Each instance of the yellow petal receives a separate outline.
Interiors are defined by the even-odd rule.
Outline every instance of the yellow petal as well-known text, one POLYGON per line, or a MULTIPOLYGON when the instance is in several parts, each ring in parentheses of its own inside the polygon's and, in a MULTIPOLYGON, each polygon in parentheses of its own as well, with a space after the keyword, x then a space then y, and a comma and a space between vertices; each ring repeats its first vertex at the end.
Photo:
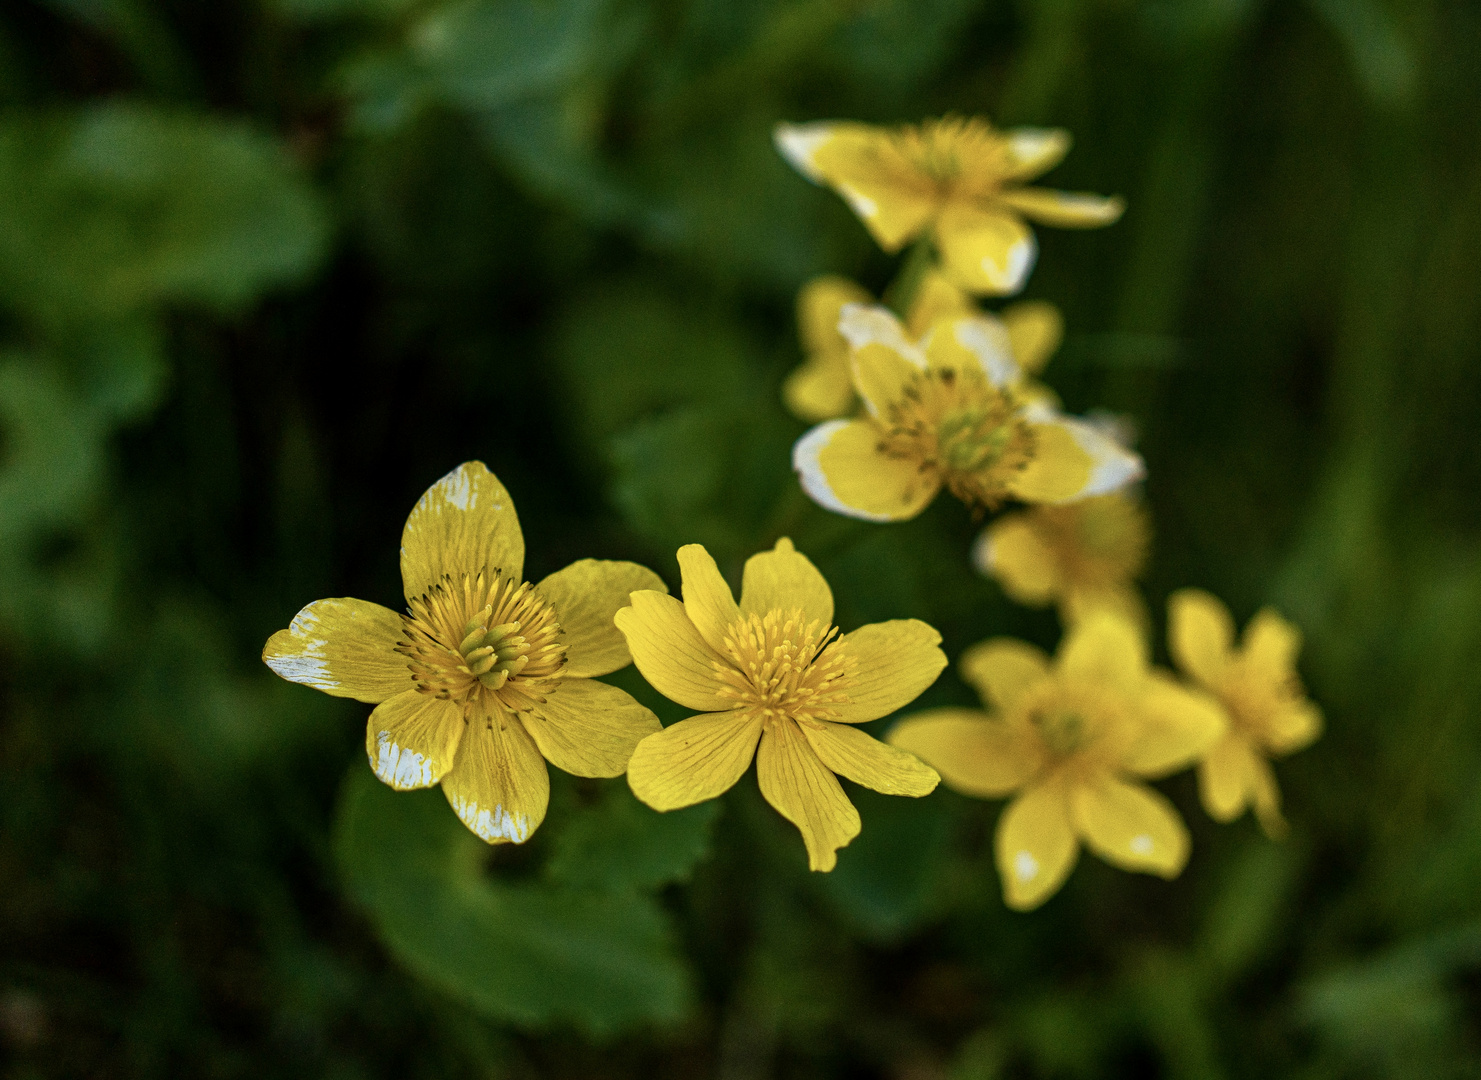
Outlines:
POLYGON ((921 278, 906 318, 906 332, 909 338, 916 340, 923 338, 936 322, 957 316, 978 313, 970 297, 938 270, 932 269, 921 278))
POLYGON ((1013 494, 1026 502, 1063 503, 1115 491, 1142 477, 1145 471, 1141 458, 1095 426, 1071 417, 1048 415, 1030 423, 1035 437, 1034 457, 1012 484, 1013 494))
POLYGON ((951 789, 973 797, 992 798, 1007 795, 1038 775, 1043 765, 1041 745, 999 719, 980 711, 960 708, 941 708, 910 715, 893 726, 887 736, 890 743, 912 753, 933 767, 951 789))
POLYGON ((726 629, 740 617, 740 610, 714 559, 702 545, 690 544, 679 548, 677 556, 681 571, 684 610, 705 641, 719 654, 724 655, 726 629))
POLYGON ((995 638, 977 644, 966 650, 959 659, 958 668, 963 678, 976 689, 984 701, 1006 711, 1011 710, 1024 692, 1052 675, 1049 658, 1035 646, 1015 639, 995 638))
POLYGON ((1058 671, 1063 678, 1088 686, 1106 687, 1121 692, 1141 692, 1147 677, 1147 647, 1137 626, 1120 614, 1102 609, 1093 612, 1071 629, 1061 647, 1057 660, 1058 671))
POLYGON ((1089 848, 1105 860, 1122 869, 1155 873, 1167 878, 1176 877, 1186 863, 1190 848, 1190 837, 1176 810, 1166 798, 1146 786, 1127 782, 1109 775, 1104 775, 1072 787, 1070 800, 1072 817, 1077 832, 1089 848))
POLYGON ((1025 128, 1009 129, 1001 134, 1009 163, 1004 179, 1019 180, 1031 179, 1051 169, 1063 159, 1071 145, 1070 133, 1062 129, 1025 128))
POLYGON ((793 465, 804 491, 823 508, 859 519, 878 522, 906 520, 917 516, 940 490, 940 476, 934 471, 924 472, 912 461, 886 455, 881 449, 881 433, 872 422, 836 420, 822 423, 800 438, 793 450, 793 465))
POLYGON ((1206 687, 1216 689, 1221 686, 1230 660, 1234 634, 1234 626, 1228 610, 1220 600, 1203 590, 1185 588, 1174 593, 1169 599, 1169 650, 1181 669, 1206 687))
POLYGON ((1270 839, 1281 839, 1288 832, 1288 825, 1281 812, 1281 797, 1272 767, 1264 757, 1255 754, 1253 761, 1251 790, 1253 807, 1262 829, 1270 839))
POLYGON ((607 560, 582 559, 546 577, 535 588, 551 604, 563 632, 567 661, 563 674, 569 678, 583 678, 610 673, 626 666, 631 660, 626 641, 614 622, 615 612, 628 605, 632 591, 649 590, 666 593, 668 588, 653 571, 632 562, 607 560))
POLYGON ((542 822, 548 805, 549 781, 544 759, 520 722, 508 713, 503 718, 473 714, 460 744, 456 765, 443 780, 442 788, 457 815, 469 829, 488 843, 523 843, 542 822))
POLYGON ((772 551, 756 553, 747 560, 743 573, 740 609, 745 614, 764 615, 772 610, 789 611, 794 608, 801 608, 806 619, 819 621, 824 629, 832 625, 834 607, 833 596, 825 578, 806 557, 797 551, 789 538, 781 537, 772 551))
POLYGON ((377 706, 367 723, 366 748, 372 770, 381 781, 398 790, 428 787, 439 782, 455 764, 457 750, 465 725, 460 705, 409 689, 377 706))
POLYGON ((862 723, 883 717, 909 703, 932 684, 948 662, 939 647, 940 634, 924 622, 911 619, 869 624, 841 637, 840 645, 858 665, 844 687, 850 703, 836 707, 837 715, 830 718, 845 723, 862 723))
POLYGON ((858 813, 843 791, 833 773, 825 766, 795 723, 785 720, 769 727, 761 739, 757 755, 757 776, 761 792, 768 802, 801 831, 808 852, 810 870, 830 872, 836 864, 836 850, 848 844, 860 831, 861 825, 858 813))
POLYGON ((985 210, 955 202, 943 212, 936 226, 935 235, 946 273, 963 289, 974 294, 1010 295, 1021 290, 1036 259, 1037 247, 1033 234, 1018 216, 1007 211, 985 210))
POLYGON ((1066 794, 1057 779, 1050 779, 1027 788, 1010 803, 999 820, 995 840, 995 854, 1007 906, 1016 910, 1028 910, 1039 906, 1061 887, 1076 861, 1078 845, 1070 819, 1066 794))
POLYGON ((981 370, 991 384, 1001 388, 1011 386, 1019 380, 1019 370, 1013 358, 1012 348, 1006 327, 996 317, 985 314, 959 316, 937 322, 931 330, 925 344, 928 366, 935 370, 965 371, 974 368, 981 370))
POLYGON ((665 594, 649 591, 637 591, 630 596, 630 606, 617 611, 614 622, 625 637, 636 666, 650 684, 666 697, 688 708, 704 711, 728 710, 735 703, 717 693, 721 685, 716 676, 716 663, 725 663, 704 640, 678 600, 665 594))
POLYGON ((1238 817, 1249 803, 1254 785, 1254 772, 1258 756, 1245 735, 1236 731, 1231 731, 1211 749, 1198 766, 1198 781, 1200 800, 1209 816, 1217 821, 1226 823, 1238 817))
POLYGON ((1060 564, 1055 552, 1021 512, 998 517, 981 535, 973 548, 973 560, 979 570, 997 581, 1007 595, 1016 602, 1028 606, 1045 606, 1061 593, 1064 585, 1060 564))
POLYGON ((841 348, 834 351, 815 354, 788 375, 783 385, 783 400, 790 412, 803 421, 816 422, 840 417, 852 412, 856 398, 847 348, 841 348))
POLYGON ((402 532, 401 569, 406 598, 418 597, 445 574, 499 573, 506 577, 521 580, 525 545, 512 500, 502 484, 481 462, 473 461, 459 466, 428 489, 413 509, 402 532))
POLYGON ((1021 301, 1003 309, 1001 319, 1007 329, 1013 357, 1021 371, 1026 375, 1036 375, 1043 370, 1063 339, 1064 324, 1062 315, 1053 304, 1042 301, 1021 301))
POLYGON ((1261 735, 1265 747, 1273 754, 1282 755, 1296 751, 1310 744, 1321 734, 1323 723, 1321 710, 1312 703, 1303 699, 1299 699, 1276 709, 1267 719, 1261 735))
POLYGON ((638 742, 662 729, 655 715, 620 689, 591 679, 567 677, 559 681, 532 712, 520 713, 518 717, 544 757, 565 772, 582 777, 616 777, 625 772, 638 742))
POLYGON ((933 183, 893 148, 888 130, 852 122, 817 122, 797 125, 778 124, 774 138, 782 154, 804 175, 837 191, 849 204, 884 250, 892 253, 923 230, 940 202, 933 183))
POLYGON ((381 703, 413 687, 411 673, 404 658, 393 650, 401 638, 403 625, 399 614, 377 604, 351 598, 333 598, 310 603, 296 615, 288 629, 276 632, 266 644, 261 658, 274 672, 286 680, 307 685, 334 696, 351 698, 370 703, 381 703))
POLYGON ((1112 224, 1120 218, 1125 209, 1125 201, 1118 197, 1105 197, 1088 193, 1073 193, 1041 188, 1018 188, 1005 190, 998 194, 999 201, 1037 223, 1064 228, 1093 228, 1112 224))
POLYGON ((933 791, 940 780, 937 772, 913 754, 879 741, 856 727, 831 723, 798 725, 825 767, 854 782, 885 794, 915 797, 921 797, 933 791))
POLYGON ((1228 717, 1222 705, 1207 694, 1185 688, 1163 674, 1153 672, 1147 681, 1145 691, 1133 706, 1137 714, 1138 732, 1122 755, 1121 766, 1129 772, 1151 778, 1164 776, 1187 767, 1210 751, 1223 737, 1228 728, 1228 717))
POLYGON ((1293 674, 1302 639, 1301 631, 1269 607, 1262 609, 1252 618, 1245 631, 1242 650, 1245 666, 1249 674, 1269 684, 1281 685, 1287 682, 1293 674))
POLYGON ((679 722, 641 740, 628 763, 628 783, 638 798, 659 812, 677 809, 719 796, 736 783, 752 761, 761 732, 761 719, 741 711, 699 715, 679 722))
POLYGON ((846 344, 839 332, 839 319, 842 308, 848 304, 872 304, 873 298, 869 292, 855 282, 837 275, 822 275, 807 282, 799 292, 797 303, 797 320, 804 350, 811 356, 826 353, 839 354, 846 351, 846 344))
POLYGON ((889 310, 879 306, 852 306, 845 309, 840 321, 840 332, 849 344, 853 385, 871 416, 887 414, 894 403, 898 401, 911 381, 926 368, 926 355, 917 344, 907 338, 903 327, 889 310))

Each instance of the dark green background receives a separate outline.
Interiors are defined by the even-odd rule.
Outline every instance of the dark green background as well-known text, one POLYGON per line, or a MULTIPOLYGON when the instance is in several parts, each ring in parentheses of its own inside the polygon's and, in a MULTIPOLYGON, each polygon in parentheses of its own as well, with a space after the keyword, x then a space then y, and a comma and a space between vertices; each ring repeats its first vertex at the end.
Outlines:
MULTIPOLYGON (((1481 452, 1481 11, 1465 0, 566 0, 10 1, 0 12, 0 1071, 19 1077, 857 1077, 923 1080, 1065 1077, 1481 1077, 1481 452), (800 426, 778 407, 779 380, 799 360, 790 304, 808 275, 835 270, 881 289, 893 270, 839 200, 790 172, 769 143, 777 119, 915 120, 949 111, 1072 129, 1077 147, 1048 182, 1128 197, 1124 221, 1091 234, 1047 231, 1027 293, 1063 306, 1070 334, 1047 376, 1074 411, 1103 407, 1136 417, 1157 533, 1148 600, 1194 584, 1223 595, 1240 621, 1272 602, 1307 631, 1302 673, 1329 720, 1325 738, 1278 768, 1293 829, 1284 844, 1205 818, 1187 774, 1164 783, 1196 837, 1189 869, 1172 884, 1083 861, 1062 893, 1031 915, 1005 911, 990 857, 998 806, 939 793, 917 803, 851 789, 865 826, 832 875, 808 875, 801 841, 745 780, 718 805, 658 818, 612 783, 555 777, 550 819, 525 848, 485 849, 433 793, 397 796, 367 778, 363 707, 278 681, 257 660, 262 642, 308 600, 343 594, 399 605, 398 531, 419 492, 463 459, 482 458, 514 493, 535 579, 583 555, 642 559, 676 585, 675 547, 701 540, 733 576, 745 556, 788 532, 831 579, 842 626, 915 615, 941 628, 949 656, 997 632, 1055 644, 1054 616, 1015 608, 966 564, 975 523, 946 500, 909 525, 871 526, 826 515, 799 496, 787 462, 800 426)), ((952 672, 921 703, 972 701, 952 672)))

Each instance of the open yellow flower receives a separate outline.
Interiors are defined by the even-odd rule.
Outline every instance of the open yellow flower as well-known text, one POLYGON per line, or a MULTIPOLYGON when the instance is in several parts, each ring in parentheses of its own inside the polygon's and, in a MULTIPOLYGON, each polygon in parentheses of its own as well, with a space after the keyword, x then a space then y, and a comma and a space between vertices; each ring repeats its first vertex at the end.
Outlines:
POLYGON ((1229 714, 1228 734, 1201 760, 1198 772, 1201 801, 1211 817, 1222 822, 1232 821, 1251 805, 1266 833, 1275 838, 1287 828, 1280 810, 1280 794, 1268 757, 1285 755, 1309 745, 1322 733, 1322 713, 1305 695, 1294 665, 1301 646, 1301 631, 1268 608, 1260 610, 1247 625, 1241 648, 1234 648, 1234 623, 1223 602, 1201 590, 1183 589, 1169 600, 1169 647, 1181 670, 1219 699, 1229 714))
POLYGON ((1058 889, 1074 866, 1081 841, 1114 866, 1173 878, 1181 871, 1189 852, 1189 837, 1177 812, 1164 797, 1136 779, 1165 776, 1195 762, 1223 737, 1224 714, 1215 702, 1149 667, 1144 639, 1133 621, 1102 609, 1071 629, 1053 662, 1033 645, 1010 639, 991 639, 965 652, 958 665, 965 679, 976 687, 991 712, 960 708, 934 709, 905 718, 890 731, 888 740, 937 768, 947 786, 970 796, 992 798, 1017 793, 998 821, 996 858, 1008 906, 1022 911, 1038 906, 1058 889))
POLYGON ((933 791, 940 777, 914 757, 874 739, 855 726, 884 716, 909 703, 934 681, 946 663, 936 630, 914 619, 871 624, 839 637, 833 624, 832 590, 814 565, 785 539, 746 561, 739 604, 707 551, 698 544, 679 549, 683 602, 657 591, 636 591, 615 619, 643 676, 666 697, 698 713, 642 740, 627 769, 633 793, 654 809, 668 811, 717 797, 737 782, 755 756, 760 789, 766 800, 802 832, 812 871, 832 870, 836 853, 860 832, 860 817, 833 774, 883 793, 919 797, 933 791))
POLYGON ((846 306, 839 327, 850 343, 854 387, 865 406, 864 417, 826 421, 806 433, 794 446, 793 463, 805 491, 820 505, 836 512, 871 521, 906 520, 919 514, 944 486, 970 506, 991 508, 1010 498, 1031 503, 1063 503, 1116 490, 1143 475, 1142 460, 1090 423, 1062 415, 1041 401, 1032 401, 1018 389, 1021 377, 1003 323, 980 314, 937 321, 921 343, 914 342, 893 314, 881 307, 846 306))
POLYGON ((849 204, 884 250, 892 253, 917 236, 930 234, 946 271, 959 286, 976 294, 1009 295, 1020 290, 1037 256, 1036 240, 1024 219, 1061 227, 1097 227, 1116 222, 1125 208, 1121 199, 1020 186, 1055 166, 1067 154, 1071 139, 1065 130, 1024 128, 998 132, 984 119, 947 117, 914 125, 882 127, 853 122, 826 121, 776 127, 775 140, 782 154, 810 180, 834 188, 849 204))
MULTIPOLYGON (((805 361, 785 381, 782 394, 790 411, 800 419, 820 422, 854 413, 858 401, 853 386, 849 342, 838 329, 843 308, 850 304, 870 304, 874 300, 862 286, 837 275, 825 275, 809 281, 799 293, 797 317, 805 361)), ((1023 378, 1019 388, 1025 396, 1054 406, 1059 402, 1051 390, 1027 379, 1041 371, 1063 337, 1063 320, 1057 308, 1045 301, 1020 301, 1005 308, 999 316, 1006 331, 1009 348, 1023 378)), ((937 321, 965 315, 983 315, 969 297, 934 269, 922 277, 904 323, 909 338, 918 343, 937 321)))
POLYGON ((1065 625, 1075 622, 1091 609, 1110 606, 1145 625, 1145 607, 1133 584, 1146 565, 1151 530, 1148 515, 1137 499, 1120 491, 1059 506, 1040 506, 1000 516, 983 531, 973 549, 973 562, 982 573, 997 580, 1007 595, 1019 604, 1040 607, 1056 602, 1065 625))
POLYGON ((661 728, 655 716, 624 692, 592 678, 625 667, 632 659, 612 619, 633 589, 664 590, 656 574, 634 563, 583 559, 533 584, 523 581, 524 541, 512 501, 502 484, 481 462, 468 462, 436 482, 414 506, 403 531, 400 560, 408 613, 403 615, 369 601, 336 597, 311 603, 267 642, 262 659, 280 676, 331 694, 376 704, 368 722, 366 742, 370 765, 379 779, 400 791, 439 784, 462 822, 485 841, 522 843, 544 820, 549 794, 546 760, 579 777, 620 776, 639 740, 661 728))

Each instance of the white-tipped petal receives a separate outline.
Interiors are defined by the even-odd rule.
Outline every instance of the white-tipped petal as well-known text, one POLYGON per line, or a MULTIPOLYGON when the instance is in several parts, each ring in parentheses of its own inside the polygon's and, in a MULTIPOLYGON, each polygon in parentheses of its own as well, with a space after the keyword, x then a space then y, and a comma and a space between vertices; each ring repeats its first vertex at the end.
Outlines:
POLYGON ((817 149, 832 137, 835 124, 829 120, 802 124, 778 123, 774 129, 773 138, 778 150, 798 171, 815 183, 822 183, 823 179, 813 162, 817 149))
POLYGON ((924 350, 909 338, 902 323, 889 309, 879 305, 845 304, 840 312, 838 330, 852 349, 859 350, 871 345, 879 345, 898 353, 918 369, 925 370, 927 362, 924 350))
POLYGON ((801 486, 811 499, 825 509, 844 515, 875 522, 885 522, 893 519, 888 515, 867 513, 843 503, 834 492, 819 462, 820 453, 841 429, 855 421, 835 420, 818 425, 802 436, 793 447, 793 468, 797 472, 801 486))

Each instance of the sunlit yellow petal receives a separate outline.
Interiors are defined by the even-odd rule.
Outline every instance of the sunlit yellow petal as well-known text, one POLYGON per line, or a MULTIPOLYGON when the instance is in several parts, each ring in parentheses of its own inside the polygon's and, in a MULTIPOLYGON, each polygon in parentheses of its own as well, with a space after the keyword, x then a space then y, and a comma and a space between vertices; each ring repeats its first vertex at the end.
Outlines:
POLYGON ((810 870, 831 871, 836 864, 836 850, 848 844, 860 831, 861 825, 858 813, 842 790, 832 771, 823 764, 807 739, 792 721, 782 721, 767 728, 757 752, 757 777, 762 794, 772 806, 800 830, 807 848, 810 870))
POLYGON ((1090 849, 1105 860, 1123 869, 1155 873, 1167 878, 1176 877, 1187 861, 1191 843, 1186 829, 1171 802, 1145 785, 1129 783, 1108 774, 1073 786, 1070 795, 1071 812, 1076 831, 1090 849))
POLYGON ((1057 307, 1045 301, 1021 301, 1004 308, 1000 317, 1007 329, 1013 357, 1021 371, 1026 375, 1036 375, 1043 370, 1063 339, 1064 321, 1057 307))
POLYGON ((1147 677, 1147 647, 1138 628, 1133 622, 1113 612, 1100 609, 1072 628, 1061 647, 1057 660, 1058 672, 1064 679, 1091 687, 1109 687, 1126 693, 1143 690, 1147 677))
POLYGON ((1210 751, 1223 737, 1228 728, 1228 717, 1222 705, 1208 694, 1183 687, 1172 679, 1154 672, 1147 680, 1146 689, 1134 706, 1137 714, 1138 732, 1122 755, 1120 765, 1130 773, 1151 778, 1167 775, 1190 765, 1210 751))
POLYGON ((1232 730, 1210 750, 1199 764, 1197 772, 1200 800, 1209 816, 1220 822, 1229 822, 1238 817, 1250 802, 1258 756, 1245 734, 1232 730))
POLYGON ((1169 599, 1169 650, 1183 671, 1207 687, 1218 688, 1223 682, 1233 644, 1234 626, 1227 608, 1213 595, 1198 589, 1185 588, 1174 593, 1169 599))
POLYGON ((975 314, 977 310, 969 295, 938 270, 932 269, 923 276, 918 284, 905 321, 906 331, 909 337, 917 340, 923 337, 937 321, 961 315, 975 314))
POLYGON ((1016 214, 1007 211, 983 210, 964 203, 953 203, 940 215, 935 232, 945 271, 959 286, 972 294, 1009 295, 1020 291, 1037 257, 1037 246, 1032 232, 1016 214))
POLYGON ((925 346, 928 366, 935 370, 962 371, 979 368, 993 386, 1004 387, 1016 384, 1020 374, 1014 359, 1007 329, 996 317, 983 313, 938 320, 929 333, 925 346))
POLYGON ((666 811, 680 808, 716 797, 733 786, 746 770, 754 756, 762 724, 756 716, 740 712, 703 714, 678 722, 640 741, 627 766, 628 781, 636 796, 655 810, 666 811))
POLYGON ((788 375, 783 384, 783 399, 789 411, 799 419, 814 422, 837 418, 852 412, 856 398, 849 356, 845 346, 835 351, 815 354, 788 375))
POLYGON ((992 523, 980 536, 973 549, 973 561, 980 571, 996 580, 1008 596, 1016 602, 1029 606, 1045 606, 1065 588, 1058 557, 1023 513, 1005 514, 992 523))
POLYGON ((461 705, 409 689, 377 706, 367 723, 366 746, 371 768, 380 780, 399 791, 427 787, 440 781, 454 765, 458 746, 465 727, 461 705))
POLYGON ((913 461, 886 455, 882 450, 880 432, 872 422, 835 420, 820 424, 801 438, 794 447, 793 463, 803 489, 818 505, 841 514, 876 522, 906 520, 919 514, 938 492, 941 482, 938 472, 922 472, 913 461))
POLYGON ((1245 667, 1249 675, 1273 685, 1280 685, 1290 679, 1300 650, 1302 637, 1299 629, 1270 608, 1262 608, 1251 620, 1245 629, 1242 652, 1245 667))
POLYGON ((1063 129, 1025 128, 1008 129, 1002 135, 1008 161, 1005 179, 1020 180, 1032 179, 1051 169, 1064 158, 1071 146, 1071 134, 1063 129))
POLYGON ((468 828, 488 843, 523 843, 542 822, 548 805, 549 783, 545 760, 523 726, 514 716, 486 717, 474 713, 459 745, 456 765, 442 780, 442 789, 455 812, 468 828))
POLYGON ((623 774, 638 743, 662 729, 654 714, 620 689, 591 679, 564 677, 533 711, 517 715, 547 761, 570 774, 585 777, 614 777, 623 774))
POLYGON ((1263 744, 1273 754, 1281 755, 1293 752, 1310 744, 1321 734, 1323 723, 1321 710, 1309 701, 1301 699, 1276 708, 1266 719, 1265 725, 1260 733, 1263 744))
POLYGON ((1125 209, 1125 201, 1118 197, 1105 197, 1088 193, 1075 193, 1039 188, 1004 189, 998 196, 999 201, 1038 223, 1064 228, 1093 228, 1112 224, 1121 217, 1125 209))
POLYGON ((653 571, 632 562, 608 560, 582 559, 544 578, 535 588, 552 606, 563 633, 567 661, 564 671, 566 677, 581 678, 606 674, 626 666, 632 660, 626 642, 614 621, 615 612, 628 605, 632 591, 649 590, 666 593, 668 588, 653 571))
POLYGON ((679 548, 677 556, 681 572, 684 610, 705 641, 718 653, 723 655, 726 630, 739 616, 740 612, 730 588, 721 574, 713 558, 701 544, 690 544, 679 548))
POLYGON ((1017 910, 1028 910, 1039 906, 1061 887, 1076 862, 1078 843, 1070 819, 1066 793, 1056 778, 1029 786, 1009 804, 999 820, 995 840, 995 855, 1007 906, 1017 910))
POLYGON ((1087 493, 1095 462, 1066 425, 1057 420, 1030 423, 1034 439, 1033 459, 1009 482, 1010 491, 1018 498, 1029 503, 1059 503, 1078 498, 1087 493))
POLYGON ((940 635, 935 629, 918 620, 894 620, 865 626, 839 638, 841 646, 857 665, 847 684, 849 703, 838 707, 832 719, 846 723, 862 723, 883 717, 906 705, 932 684, 948 662, 939 647, 940 635))
POLYGON ((807 621, 817 620, 823 628, 832 624, 834 605, 832 593, 824 577, 807 557, 797 551, 789 538, 784 537, 778 540, 773 550, 757 553, 747 560, 743 573, 740 611, 745 614, 763 615, 772 610, 789 611, 794 608, 801 608, 807 621))
POLYGON ((825 723, 798 725, 825 767, 854 782, 885 794, 918 797, 929 794, 941 780, 937 772, 914 754, 879 741, 855 726, 825 723))
POLYGON ((523 571, 524 543, 513 502, 502 484, 481 462, 473 461, 459 466, 428 489, 413 509, 403 530, 401 552, 403 587, 407 600, 422 594, 445 574, 499 573, 518 582, 523 571))
POLYGON ((402 635, 402 618, 394 612, 377 604, 351 598, 333 598, 310 603, 296 615, 288 629, 276 632, 266 644, 261 658, 280 677, 337 696, 373 703, 384 702, 413 686, 405 658, 394 651, 402 635))
POLYGON ((874 300, 867 290, 849 279, 836 275, 824 275, 812 279, 805 284, 798 294, 797 315, 799 330, 804 349, 811 355, 827 353, 837 354, 846 350, 846 345, 838 330, 841 309, 847 304, 870 304, 874 300))
POLYGON ((721 684, 717 681, 714 665, 722 660, 707 644, 686 613, 683 603, 673 597, 650 591, 637 591, 630 596, 630 606, 617 612, 614 621, 625 637, 636 665, 647 681, 664 696, 688 708, 705 711, 719 711, 729 709, 734 703, 716 693, 721 684))
POLYGON ((1011 710, 1024 692, 1052 675, 1049 659, 1038 647, 1016 639, 996 638, 976 644, 965 651, 958 660, 958 669, 965 680, 976 688, 984 701, 1005 710, 1011 710))
POLYGON ((1010 794, 1038 775, 1044 765, 1041 744, 1000 719, 977 710, 958 708, 939 708, 910 715, 890 728, 888 742, 912 753, 933 767, 951 789, 974 797, 991 798, 1010 794))
POLYGON ((1251 782, 1251 800, 1257 819, 1266 835, 1272 839, 1282 839, 1289 829, 1287 823, 1281 812, 1281 795, 1271 764, 1264 758, 1257 755, 1253 758, 1251 782))
POLYGON ((854 388, 872 416, 886 413, 908 385, 926 366, 925 354, 914 341, 907 338, 904 328, 889 310, 879 306, 852 306, 845 309, 840 321, 840 331, 851 349, 851 370, 854 388))

